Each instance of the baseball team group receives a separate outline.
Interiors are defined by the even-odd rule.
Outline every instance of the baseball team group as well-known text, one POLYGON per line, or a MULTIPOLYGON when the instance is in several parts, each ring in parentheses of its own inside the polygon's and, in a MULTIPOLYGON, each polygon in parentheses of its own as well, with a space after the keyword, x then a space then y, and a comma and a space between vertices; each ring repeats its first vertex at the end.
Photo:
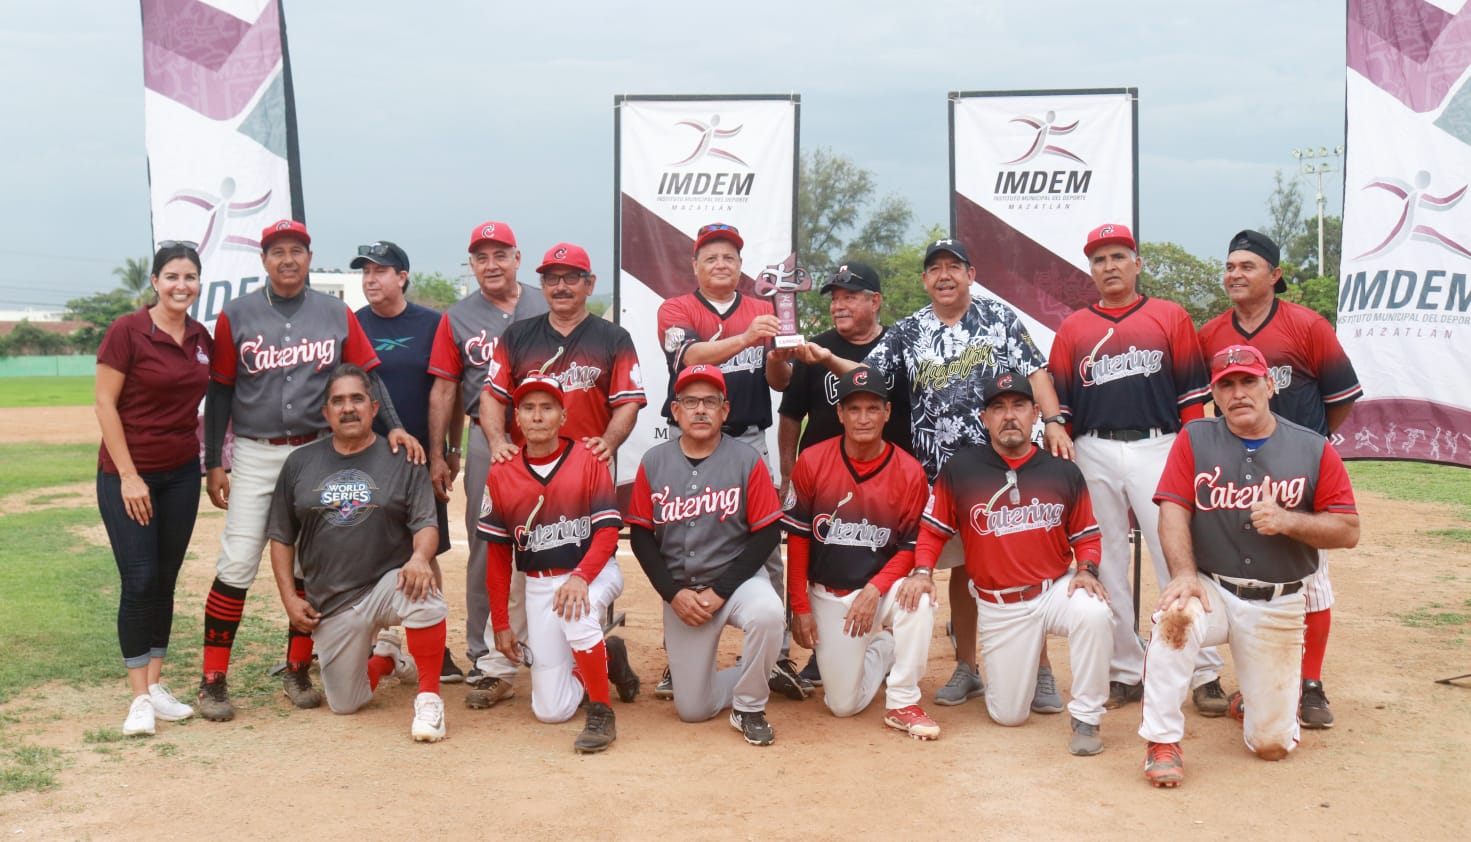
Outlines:
POLYGON ((293 705, 350 714, 366 705, 385 676, 417 686, 411 738, 434 743, 447 734, 441 682, 467 681, 466 706, 486 709, 514 695, 521 668, 528 670, 532 715, 553 724, 585 713, 576 752, 603 752, 617 739, 612 695, 631 703, 642 689, 624 640, 605 631, 626 579, 616 555, 621 530, 662 607, 665 671, 653 692, 690 723, 722 715, 753 746, 776 739, 765 708, 773 691, 798 701, 820 693, 833 716, 855 716, 884 691, 885 726, 924 741, 941 734, 920 703, 937 608, 947 599, 957 665, 931 701, 955 706, 980 697, 996 724, 1018 726, 1032 714, 1069 713, 1068 751, 1082 757, 1103 751, 1103 714, 1139 702, 1145 778, 1157 788, 1181 784, 1186 697, 1202 716, 1238 719, 1246 747, 1266 760, 1285 758, 1306 729, 1334 724, 1321 677, 1333 602, 1325 551, 1355 546, 1360 530, 1348 474, 1328 439, 1362 391, 1331 326, 1313 311, 1285 300, 1277 244, 1249 229, 1229 240, 1223 282, 1232 307, 1197 331, 1183 307, 1140 291, 1141 257, 1126 225, 1102 224, 1082 244, 1100 300, 1066 317, 1044 356, 1015 310, 971 292, 977 275, 964 242, 943 238, 928 245, 921 275, 930 304, 885 326, 880 274, 852 261, 825 280, 832 329, 789 348, 769 299, 743 293, 740 231, 716 222, 693 236, 694 290, 660 305, 657 328, 671 385, 660 401, 668 438, 646 451, 621 501, 610 466, 648 400, 629 332, 587 310, 597 280, 585 249, 560 242, 536 266, 539 287, 518 280, 522 256, 510 225, 489 221, 473 228, 467 249, 477 288, 442 314, 408 301, 409 256, 389 240, 357 248, 366 306, 356 312, 308 286, 312 239, 303 223, 282 219, 260 235, 266 284, 227 303, 211 334, 188 314, 200 295, 200 257, 193 242, 162 241, 151 265, 155 302, 115 321, 98 350, 96 408, 102 434, 96 495, 122 580, 117 629, 132 696, 123 732, 153 735, 158 720, 232 719, 229 666, 247 595, 265 556, 289 621, 283 688, 293 705), (214 580, 205 601, 201 680, 194 705, 179 701, 161 681, 177 581, 201 499, 197 406, 204 401, 203 484, 213 505, 227 511, 214 580), (447 505, 459 480, 466 502, 466 676, 446 645, 449 615, 438 557, 450 548, 447 505), (1145 541, 1160 591, 1147 642, 1138 635, 1128 568, 1132 528, 1145 541), (1065 700, 1047 654, 1048 635, 1067 638, 1071 682, 1065 700), (741 657, 719 669, 718 646, 727 625, 742 631, 741 657), (1230 645, 1239 691, 1225 692, 1220 645, 1230 645), (792 641, 813 654, 798 670, 792 641), (765 442, 777 422, 777 459, 765 442))

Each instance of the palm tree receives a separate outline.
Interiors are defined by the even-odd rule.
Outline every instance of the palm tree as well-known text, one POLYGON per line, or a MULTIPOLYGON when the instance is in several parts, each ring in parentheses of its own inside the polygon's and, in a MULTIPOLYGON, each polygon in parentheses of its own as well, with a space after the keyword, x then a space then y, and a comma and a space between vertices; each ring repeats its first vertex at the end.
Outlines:
POLYGON ((150 275, 148 258, 126 258, 124 264, 113 269, 112 273, 121 279, 121 289, 132 297, 135 305, 141 305, 149 301, 151 290, 150 275))

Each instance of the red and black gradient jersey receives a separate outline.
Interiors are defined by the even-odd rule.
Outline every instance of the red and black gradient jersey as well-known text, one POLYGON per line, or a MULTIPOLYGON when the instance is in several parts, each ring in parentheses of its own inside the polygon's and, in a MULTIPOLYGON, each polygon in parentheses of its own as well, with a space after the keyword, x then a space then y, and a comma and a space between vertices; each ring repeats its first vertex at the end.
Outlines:
POLYGON ((1059 328, 1052 345, 1048 368, 1055 380, 1062 413, 1070 418, 1075 437, 1094 430, 1145 429, 1158 428, 1167 432, 1179 431, 1181 410, 1209 399, 1209 379, 1192 323, 1184 308, 1172 302, 1144 296, 1127 308, 1105 309, 1096 304, 1068 315, 1059 328))
MULTIPOLYGON (((962 537, 968 575, 979 589, 994 590, 1034 585, 1064 575, 1075 555, 1079 564, 1099 561, 1101 543, 1085 480, 1076 465, 1034 447, 1030 456, 1012 465, 988 445, 966 448, 950 459, 939 474, 923 517, 922 529, 946 541, 957 533, 962 537)), ((922 549, 916 565, 933 567, 935 558, 926 558, 922 549)))
MULTIPOLYGON (((922 465, 906 452, 888 442, 878 460, 860 464, 852 461, 844 450, 842 436, 814 444, 801 453, 791 477, 796 502, 783 516, 783 525, 795 538, 808 539, 807 580, 837 590, 857 590, 871 581, 898 553, 912 554, 918 534, 919 522, 930 493, 922 465)), ((892 583, 891 579, 879 585, 881 593, 892 583)), ((907 566, 912 568, 912 555, 907 566)))
POLYGON ((1325 406, 1354 402, 1364 394, 1355 371, 1332 327, 1323 316, 1304 306, 1276 298, 1265 321, 1252 333, 1244 332, 1233 309, 1204 324, 1199 333, 1199 341, 1206 360, 1219 351, 1233 344, 1250 344, 1265 355, 1277 389, 1269 404, 1273 412, 1322 435, 1329 435, 1325 406))
MULTIPOLYGON (((667 300, 658 309, 657 327, 669 370, 669 390, 661 412, 672 423, 673 384, 678 373, 686 367, 684 356, 690 346, 696 343, 733 337, 744 333, 757 316, 775 314, 771 302, 737 293, 735 300, 723 316, 698 290, 692 293, 667 300)), ((725 427, 728 431, 738 432, 752 426, 764 429, 772 423, 771 393, 765 378, 767 343, 744 349, 719 365, 726 382, 730 411, 725 427)))
MULTIPOLYGON (((503 404, 510 406, 515 386, 532 373, 544 373, 555 377, 561 385, 567 420, 560 433, 578 442, 585 437, 602 437, 614 407, 629 403, 646 405, 639 362, 630 336, 624 328, 590 315, 565 336, 552 327, 547 314, 511 324, 502 336, 492 340, 492 353, 484 388, 503 404)), ((508 431, 517 446, 525 440, 512 416, 508 431)))
MULTIPOLYGON (((524 450, 510 461, 491 464, 477 532, 488 542, 512 545, 517 568, 523 571, 573 570, 582 565, 596 531, 605 528, 622 529, 610 470, 587 449, 564 437, 550 473, 544 478, 533 469, 524 450)), ((595 578, 608 559, 589 558, 580 571, 589 582, 595 578)))

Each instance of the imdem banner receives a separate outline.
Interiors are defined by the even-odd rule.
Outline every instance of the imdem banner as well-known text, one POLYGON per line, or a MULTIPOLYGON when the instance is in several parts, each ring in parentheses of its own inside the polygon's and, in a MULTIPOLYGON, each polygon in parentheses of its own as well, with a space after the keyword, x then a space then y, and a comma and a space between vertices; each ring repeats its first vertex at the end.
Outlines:
POLYGON ((952 232, 968 247, 984 294, 1003 300, 1020 313, 1045 355, 1057 328, 1067 315, 1099 298, 1081 248, 1090 229, 1112 221, 1131 226, 1137 235, 1137 88, 1096 90, 950 93, 952 232))
POLYGON ((1349 0, 1347 24, 1347 146, 1343 235, 1337 330, 1365 392, 1333 439, 1343 457, 1429 461, 1471 466, 1471 202, 1465 201, 1471 181, 1471 11, 1463 0, 1349 0))
POLYGON ((146 141, 154 241, 179 240, 197 242, 203 265, 201 294, 193 315, 207 324, 214 322, 226 302, 264 284, 258 235, 266 224, 280 218, 303 219, 292 91, 282 5, 278 0, 142 0, 146 141))
MULTIPOLYGON (((791 272, 796 240, 797 139, 799 98, 794 95, 774 96, 619 96, 615 98, 615 169, 617 273, 614 290, 617 321, 629 331, 637 349, 649 404, 618 456, 618 483, 631 483, 643 452, 669 435, 661 410, 667 398, 668 377, 661 339, 657 334, 657 310, 664 301, 696 290, 692 249, 697 229, 715 221, 737 227, 744 241, 742 295, 770 293, 769 286, 758 290, 754 280, 769 268, 778 273, 791 272)), ((768 431, 770 453, 776 454, 774 422, 768 431)), ((747 364, 739 355, 724 367, 747 364)))

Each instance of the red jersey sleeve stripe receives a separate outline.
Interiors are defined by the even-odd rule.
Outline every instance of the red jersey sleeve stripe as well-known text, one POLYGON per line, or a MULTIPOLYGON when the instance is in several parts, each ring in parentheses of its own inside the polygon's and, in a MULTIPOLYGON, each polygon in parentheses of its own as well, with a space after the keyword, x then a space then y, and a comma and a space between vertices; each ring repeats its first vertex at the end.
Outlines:
POLYGON ((946 536, 954 536, 957 531, 955 528, 943 522, 938 520, 929 514, 922 515, 923 521, 923 525, 946 536))
POLYGON ((1162 491, 1157 491, 1151 500, 1157 504, 1163 502, 1168 502, 1177 504, 1189 510, 1194 510, 1194 506, 1193 501, 1176 494, 1162 491))
POLYGON ((1177 399, 1177 404, 1182 407, 1193 403, 1202 402, 1210 398, 1210 388, 1207 386, 1183 394, 1177 399))
POLYGON ((512 404, 512 395, 488 377, 482 388, 482 392, 490 392, 500 403, 508 405, 512 404))
POLYGON ((764 528, 781 519, 782 513, 779 509, 758 520, 751 522, 749 527, 750 531, 754 532, 764 528))
POLYGON ((595 532, 601 528, 607 528, 620 529, 623 523, 623 519, 617 510, 600 510, 592 514, 590 518, 591 529, 595 532))
POLYGON ((490 526, 482 522, 478 527, 478 531, 481 536, 488 541, 499 543, 510 543, 511 538, 508 532, 503 528, 490 526))
POLYGON ((612 395, 609 401, 610 405, 617 406, 625 403, 636 402, 640 405, 647 405, 647 401, 645 393, 641 390, 631 390, 616 393, 612 395))
POLYGON ((783 525, 791 532, 807 537, 811 537, 811 525, 809 522, 795 519, 789 515, 783 514, 782 519, 783 525))
POLYGON ((655 530, 655 525, 651 519, 645 518, 631 513, 626 516, 625 520, 629 525, 642 527, 651 530, 655 530))
POLYGON ((1100 534, 1098 528, 1095 524, 1077 533, 1070 535, 1068 539, 1070 544, 1076 545, 1088 540, 1089 538, 1100 534))
POLYGON ((1323 403, 1331 405, 1355 400, 1362 396, 1363 392, 1362 388, 1359 384, 1355 384, 1351 387, 1342 391, 1323 396, 1323 403))

